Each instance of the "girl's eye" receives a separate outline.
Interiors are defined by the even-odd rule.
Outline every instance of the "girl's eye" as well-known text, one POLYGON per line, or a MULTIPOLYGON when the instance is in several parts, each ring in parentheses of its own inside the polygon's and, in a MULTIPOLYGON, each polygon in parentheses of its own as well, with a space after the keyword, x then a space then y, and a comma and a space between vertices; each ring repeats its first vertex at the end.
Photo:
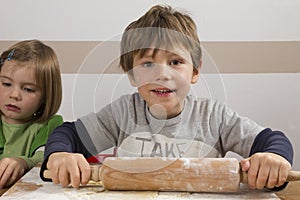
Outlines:
POLYGON ((28 87, 24 87, 23 90, 30 93, 34 93, 36 91, 33 89, 28 87))
POLYGON ((2 82, 2 84, 4 87, 8 87, 11 86, 11 83, 7 82, 2 82))
POLYGON ((153 67, 155 64, 151 62, 146 62, 141 65, 146 68, 151 67, 153 67))

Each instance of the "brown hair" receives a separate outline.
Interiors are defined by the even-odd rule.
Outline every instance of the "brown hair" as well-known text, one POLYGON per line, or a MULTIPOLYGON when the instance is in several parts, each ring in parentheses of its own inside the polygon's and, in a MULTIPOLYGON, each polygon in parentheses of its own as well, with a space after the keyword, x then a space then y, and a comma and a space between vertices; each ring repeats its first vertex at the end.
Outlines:
POLYGON ((62 96, 62 85, 60 69, 58 60, 56 54, 53 49, 45 44, 38 40, 25 40, 27 41, 22 41, 15 44, 10 47, 5 51, 1 55, 0 72, 5 60, 14 60, 22 63, 25 62, 32 62, 35 67, 35 75, 37 84, 41 89, 43 98, 42 99, 42 104, 36 114, 37 114, 33 119, 34 122, 39 123, 44 123, 50 119, 58 110, 61 104, 62 96))
POLYGON ((121 45, 120 67, 126 72, 130 71, 133 67, 133 60, 136 55, 142 57, 150 48, 154 48, 154 56, 159 48, 166 49, 174 47, 176 45, 181 45, 190 51, 194 68, 197 70, 202 56, 200 41, 198 37, 195 23, 190 16, 182 12, 177 11, 168 6, 157 5, 153 7, 137 20, 128 25, 122 36, 121 45))

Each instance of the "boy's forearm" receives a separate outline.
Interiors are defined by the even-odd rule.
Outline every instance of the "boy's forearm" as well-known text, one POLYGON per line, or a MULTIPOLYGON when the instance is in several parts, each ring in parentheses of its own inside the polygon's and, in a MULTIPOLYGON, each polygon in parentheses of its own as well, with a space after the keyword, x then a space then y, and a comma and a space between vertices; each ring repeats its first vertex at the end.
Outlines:
MULTIPOLYGON (((260 132, 257 136, 252 146, 251 151, 249 156, 259 152, 269 152, 277 154, 283 157, 292 165, 293 161, 293 148, 291 143, 289 140, 282 132, 278 131, 272 131, 271 129, 267 128, 260 132)), ((287 186, 288 182, 285 183, 279 187, 275 187, 270 190, 274 191, 279 191, 283 189, 287 186)))
POLYGON ((282 132, 278 131, 272 131, 271 129, 267 128, 260 132, 255 139, 250 152, 250 156, 258 152, 269 152, 277 154, 283 157, 292 165, 293 163, 293 148, 291 143, 289 140, 282 132))
POLYGON ((40 176, 44 181, 52 181, 43 177, 43 171, 47 169, 47 164, 49 156, 53 153, 58 152, 80 153, 81 153, 86 157, 90 156, 85 147, 82 143, 78 135, 74 122, 66 122, 54 130, 52 134, 49 137, 46 145, 45 148, 44 160, 41 167, 40 176))

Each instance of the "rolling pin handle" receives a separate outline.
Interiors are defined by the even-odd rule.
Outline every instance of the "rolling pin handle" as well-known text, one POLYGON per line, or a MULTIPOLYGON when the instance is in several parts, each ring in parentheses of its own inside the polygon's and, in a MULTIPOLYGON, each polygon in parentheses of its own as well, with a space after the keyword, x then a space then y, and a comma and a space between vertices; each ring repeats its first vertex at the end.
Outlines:
POLYGON ((287 179, 288 183, 290 181, 299 181, 300 179, 300 171, 290 171, 288 176, 287 179))
MULTIPOLYGON (((287 178, 287 182, 292 181, 299 181, 300 179, 300 171, 290 171, 287 178)), ((240 170, 240 182, 243 183, 248 184, 248 173, 246 172, 242 172, 244 171, 240 170)))
POLYGON ((44 170, 43 174, 44 178, 51 179, 51 171, 49 170, 44 170))
POLYGON ((246 184, 248 184, 248 176, 247 172, 243 171, 240 169, 240 182, 246 184))
POLYGON ((93 165, 90 165, 91 172, 90 176, 90 180, 92 180, 96 182, 100 181, 100 173, 101 165, 97 164, 93 165))

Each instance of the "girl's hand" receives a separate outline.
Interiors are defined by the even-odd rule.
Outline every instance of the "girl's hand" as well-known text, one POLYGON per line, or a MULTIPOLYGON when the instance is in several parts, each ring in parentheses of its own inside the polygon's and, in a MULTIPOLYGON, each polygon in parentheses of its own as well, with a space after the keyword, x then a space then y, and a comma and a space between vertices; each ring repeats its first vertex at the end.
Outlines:
POLYGON ((90 167, 88 163, 82 154, 71 153, 63 152, 58 152, 50 155, 47 164, 47 168, 51 171, 51 175, 53 183, 57 184, 61 184, 63 187, 67 187, 70 183, 73 188, 78 188, 80 184, 85 185, 88 183, 90 176, 90 167))
POLYGON ((251 188, 256 189, 262 189, 265 187, 269 188, 278 187, 282 185, 286 182, 288 174, 291 169, 291 165, 286 159, 279 155, 273 153, 269 153, 265 152, 266 153, 257 153, 248 158, 244 159, 240 162, 242 170, 248 172, 248 183, 251 188))
POLYGON ((11 157, 9 158, 7 157, 0 160, 0 188, 8 187, 12 185, 21 178, 28 169, 28 166, 25 160, 21 158, 11 157))

